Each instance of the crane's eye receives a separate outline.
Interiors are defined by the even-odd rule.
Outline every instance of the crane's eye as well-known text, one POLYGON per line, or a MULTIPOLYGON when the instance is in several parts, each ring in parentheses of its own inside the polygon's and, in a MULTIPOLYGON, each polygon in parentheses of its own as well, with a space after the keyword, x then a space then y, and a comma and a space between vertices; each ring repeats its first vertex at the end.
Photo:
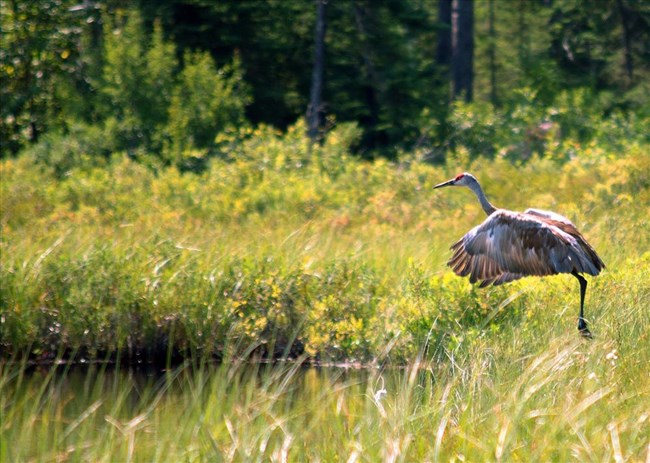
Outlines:
POLYGON ((457 181, 458 181, 464 177, 464 174, 460 174, 456 176, 454 180, 457 181))

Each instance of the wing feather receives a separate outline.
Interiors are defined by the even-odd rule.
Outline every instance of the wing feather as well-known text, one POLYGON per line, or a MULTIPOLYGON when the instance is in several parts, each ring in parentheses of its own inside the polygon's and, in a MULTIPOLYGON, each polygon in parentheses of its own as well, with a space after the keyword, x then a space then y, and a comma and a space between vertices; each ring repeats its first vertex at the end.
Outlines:
POLYGON ((448 265, 460 276, 469 276, 472 283, 481 281, 481 287, 489 285, 498 285, 531 275, 542 276, 575 271, 595 275, 605 266, 570 221, 560 215, 544 211, 528 210, 533 212, 524 214, 503 210, 499 210, 492 214, 481 224, 471 230, 460 240, 451 247, 453 253, 448 265))
POLYGON ((591 262, 596 272, 591 275, 597 275, 601 270, 605 268, 605 265, 591 245, 586 240, 571 221, 562 215, 549 211, 534 209, 526 209, 525 214, 533 216, 550 225, 558 228, 575 238, 579 246, 591 262))

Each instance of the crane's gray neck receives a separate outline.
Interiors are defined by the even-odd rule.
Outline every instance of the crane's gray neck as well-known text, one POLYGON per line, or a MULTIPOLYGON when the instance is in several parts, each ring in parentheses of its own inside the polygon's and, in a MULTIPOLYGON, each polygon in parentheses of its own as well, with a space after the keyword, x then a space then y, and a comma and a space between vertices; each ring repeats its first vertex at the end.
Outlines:
POLYGON ((496 208, 489 202, 477 180, 472 182, 467 186, 474 192, 479 200, 482 207, 488 216, 495 212, 496 208))

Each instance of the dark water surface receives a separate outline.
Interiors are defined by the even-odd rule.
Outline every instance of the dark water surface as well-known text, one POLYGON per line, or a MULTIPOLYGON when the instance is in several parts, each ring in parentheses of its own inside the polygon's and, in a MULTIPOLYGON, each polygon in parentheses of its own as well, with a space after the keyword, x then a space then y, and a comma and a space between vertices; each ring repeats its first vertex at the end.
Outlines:
MULTIPOLYGON (((123 455, 119 459, 138 456, 134 461, 170 461, 156 453, 163 444, 174 447, 181 444, 195 448, 200 455, 220 454, 224 448, 255 442, 265 436, 270 425, 284 429, 295 428, 290 434, 295 435, 306 429, 344 423, 368 414, 368 407, 383 414, 381 402, 387 394, 429 382, 431 375, 424 371, 361 369, 334 367, 309 367, 296 363, 264 364, 242 363, 180 367, 166 371, 147 369, 120 368, 114 365, 74 365, 23 369, 5 363, 0 365, 2 417, 2 461, 81 461, 105 459, 107 455, 123 455), (249 433, 247 440, 237 437, 249 433)), ((275 431, 265 439, 271 443, 280 438, 275 431)))

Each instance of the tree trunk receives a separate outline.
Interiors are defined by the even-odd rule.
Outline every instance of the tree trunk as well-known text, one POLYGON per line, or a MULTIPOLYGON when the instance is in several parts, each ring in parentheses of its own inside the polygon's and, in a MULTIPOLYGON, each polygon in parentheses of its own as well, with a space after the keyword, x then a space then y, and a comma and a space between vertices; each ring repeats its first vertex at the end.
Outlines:
POLYGON ((371 143, 373 146, 378 145, 378 136, 376 129, 379 123, 382 95, 382 79, 377 71, 373 57, 373 49, 366 25, 367 17, 372 11, 369 12, 361 3, 355 1, 354 6, 354 11, 355 21, 361 45, 361 53, 364 66, 364 79, 366 83, 363 88, 367 105, 368 105, 369 113, 366 124, 370 127, 371 135, 371 143))
POLYGON ((496 84, 496 44, 495 21, 495 15, 494 6, 495 0, 489 0, 488 9, 488 20, 489 46, 488 51, 490 75, 490 99, 493 106, 497 107, 498 105, 497 89, 496 84))
POLYGON ((326 0, 316 0, 317 6, 317 12, 315 32, 315 47, 310 96, 310 100, 307 111, 308 129, 308 134, 312 141, 316 141, 322 124, 322 115, 323 111, 322 104, 322 98, 325 52, 325 33, 326 29, 325 10, 326 0))
POLYGON ((617 4, 623 29, 623 40, 626 72, 628 79, 628 84, 631 85, 633 78, 633 61, 631 47, 630 29, 628 11, 622 0, 617 0, 617 4))
POLYGON ((453 94, 454 98, 464 95, 465 100, 468 102, 472 101, 473 95, 472 91, 473 83, 473 54, 474 50, 473 27, 474 20, 473 15, 473 0, 454 0, 454 6, 452 16, 452 66, 453 94))
POLYGON ((525 1, 520 0, 518 6, 518 48, 519 70, 521 77, 525 76, 528 69, 529 59, 529 52, 530 48, 529 43, 529 34, 525 11, 526 5, 525 1))
POLYGON ((437 36, 436 63, 438 66, 442 67, 445 73, 448 72, 448 67, 451 62, 452 36, 452 27, 451 23, 452 15, 452 0, 438 0, 438 18, 439 28, 437 36))

